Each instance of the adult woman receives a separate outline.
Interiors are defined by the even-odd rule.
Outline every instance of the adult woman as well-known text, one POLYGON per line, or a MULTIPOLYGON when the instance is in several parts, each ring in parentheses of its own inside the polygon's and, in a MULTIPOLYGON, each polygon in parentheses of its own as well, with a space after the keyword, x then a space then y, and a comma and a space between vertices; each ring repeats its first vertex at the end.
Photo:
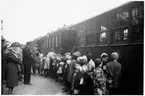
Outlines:
POLYGON ((10 48, 7 49, 5 53, 6 53, 7 64, 6 67, 7 74, 6 81, 6 87, 9 88, 8 93, 8 94, 12 94, 12 92, 14 88, 14 87, 18 85, 18 73, 20 68, 18 64, 22 64, 22 51, 20 47, 20 44, 18 42, 14 42, 10 47, 10 48))

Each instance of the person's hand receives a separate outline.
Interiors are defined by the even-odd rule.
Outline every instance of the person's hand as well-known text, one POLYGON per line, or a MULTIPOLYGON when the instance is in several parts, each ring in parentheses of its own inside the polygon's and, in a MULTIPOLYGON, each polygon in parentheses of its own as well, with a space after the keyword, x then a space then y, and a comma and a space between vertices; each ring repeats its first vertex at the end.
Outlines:
POLYGON ((105 66, 107 65, 103 66, 103 69, 106 70, 107 66, 105 66))

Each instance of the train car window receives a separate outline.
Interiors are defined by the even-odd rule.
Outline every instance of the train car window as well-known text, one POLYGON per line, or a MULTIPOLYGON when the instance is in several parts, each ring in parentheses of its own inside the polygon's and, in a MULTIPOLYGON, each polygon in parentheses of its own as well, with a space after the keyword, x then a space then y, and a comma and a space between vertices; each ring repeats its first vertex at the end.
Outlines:
POLYGON ((132 32, 132 42, 142 42, 143 40, 143 34, 144 30, 143 32, 144 26, 143 28, 144 24, 143 26, 144 20, 144 15, 143 17, 144 13, 144 10, 143 5, 141 5, 137 7, 132 9, 132 24, 131 28, 132 32))
POLYGON ((122 28, 124 29, 119 29, 113 32, 114 34, 113 42, 114 40, 114 42, 118 42, 127 41, 128 39, 128 28, 122 28))
POLYGON ((116 28, 123 26, 124 26, 128 25, 129 21, 129 12, 128 11, 125 11, 112 15, 111 19, 112 21, 112 27, 113 29, 116 28))
MULTIPOLYGON (((100 27, 100 31, 102 31, 98 34, 99 38, 99 43, 103 44, 107 44, 108 40, 107 40, 108 38, 107 34, 109 29, 109 25, 108 18, 104 19, 104 20, 101 25, 100 27)), ((96 35, 95 34, 95 36, 96 36, 96 35)))
POLYGON ((44 41, 43 45, 44 43, 44 49, 45 47, 45 39, 44 41))
POLYGON ((81 35, 83 36, 78 36, 78 42, 79 44, 77 45, 81 46, 85 46, 85 40, 86 42, 85 38, 85 35, 81 35))
POLYGON ((137 25, 135 24, 143 23, 143 11, 144 11, 142 6, 138 7, 140 8, 134 8, 132 11, 132 25, 137 25))
POLYGON ((49 47, 48 44, 48 38, 47 41, 47 49, 49 47))
POLYGON ((56 36, 56 41, 55 39, 56 43, 55 42, 56 46, 57 48, 58 46, 58 36, 56 36))
POLYGON ((51 48, 51 38, 49 38, 49 48, 51 48))
POLYGON ((54 37, 52 37, 52 47, 54 47, 54 37))
POLYGON ((109 29, 105 26, 101 26, 101 31, 107 31, 109 29))
POLYGON ((138 24, 140 25, 132 26, 132 30, 131 28, 132 32, 132 41, 135 42, 143 41, 143 31, 144 33, 143 27, 144 29, 143 24, 138 24))
POLYGON ((86 35, 86 44, 89 45, 95 45, 96 34, 93 33, 93 34, 86 35))
POLYGON ((99 39, 100 43, 107 43, 107 32, 104 32, 100 33, 100 41, 99 39))
POLYGON ((42 47, 43 50, 43 42, 41 47, 42 47))
POLYGON ((61 46, 61 35, 59 36, 58 37, 59 43, 58 41, 59 44, 57 45, 61 46))

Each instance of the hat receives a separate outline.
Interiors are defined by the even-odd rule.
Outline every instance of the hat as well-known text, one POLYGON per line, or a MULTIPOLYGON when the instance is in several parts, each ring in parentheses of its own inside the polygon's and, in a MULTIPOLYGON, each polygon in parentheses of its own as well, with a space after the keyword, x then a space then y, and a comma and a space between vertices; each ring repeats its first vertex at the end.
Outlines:
POLYGON ((101 56, 101 58, 105 58, 109 56, 108 55, 107 53, 102 53, 101 56))

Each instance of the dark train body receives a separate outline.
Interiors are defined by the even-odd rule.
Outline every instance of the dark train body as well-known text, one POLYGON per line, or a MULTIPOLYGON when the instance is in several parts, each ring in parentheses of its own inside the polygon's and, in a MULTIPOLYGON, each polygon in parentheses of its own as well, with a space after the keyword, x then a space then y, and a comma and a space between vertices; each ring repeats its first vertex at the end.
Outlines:
POLYGON ((76 46, 76 30, 71 30, 66 28, 62 28, 64 29, 61 29, 49 34, 49 36, 45 36, 38 41, 38 45, 40 49, 40 51, 41 49, 44 55, 45 53, 45 55, 53 48, 56 53, 59 53, 61 48, 64 49, 64 52, 69 52, 71 51, 73 46, 76 46))
POLYGON ((130 2, 126 4, 97 16, 72 26, 67 29, 59 30, 50 34, 46 41, 48 40, 47 45, 51 45, 46 48, 41 48, 41 50, 46 50, 44 53, 48 52, 53 47, 58 54, 60 48, 64 48, 65 52, 71 51, 71 50, 73 46, 77 46, 81 52, 82 54, 86 54, 87 52, 91 52, 93 56, 93 58, 100 57, 101 53, 105 52, 110 56, 112 52, 116 51, 120 53, 121 58, 119 60, 122 66, 122 70, 121 89, 121 94, 131 94, 129 95, 143 94, 143 66, 144 68, 143 61, 143 47, 144 41, 143 43, 144 27, 144 2, 142 1, 133 1, 135 2, 130 2), (58 35, 58 39, 56 39, 57 37, 58 35), (55 38, 54 40, 52 39, 55 38))

